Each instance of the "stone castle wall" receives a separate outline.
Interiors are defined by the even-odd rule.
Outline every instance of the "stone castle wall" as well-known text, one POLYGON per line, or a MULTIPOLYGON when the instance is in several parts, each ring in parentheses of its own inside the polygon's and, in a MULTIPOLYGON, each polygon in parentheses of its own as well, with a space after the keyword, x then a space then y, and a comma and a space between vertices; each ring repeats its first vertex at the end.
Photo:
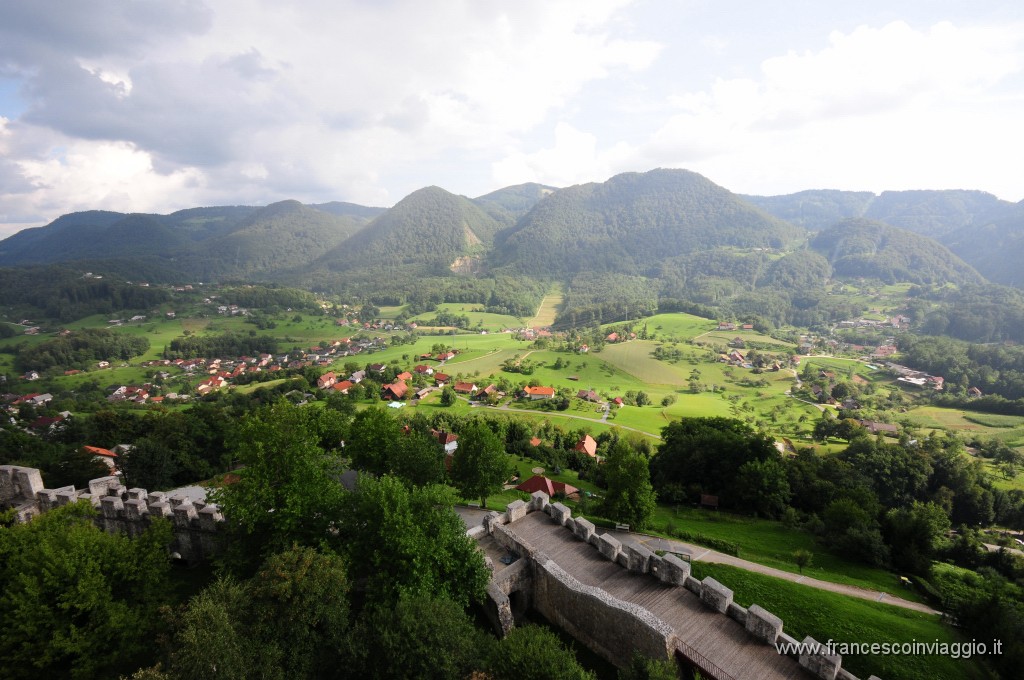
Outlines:
POLYGON ((126 489, 116 475, 90 480, 88 490, 77 490, 71 486, 54 489, 45 489, 40 470, 17 466, 0 466, 0 508, 14 508, 16 521, 23 522, 51 509, 85 499, 100 511, 95 522, 103 531, 124 533, 130 536, 138 536, 147 528, 154 517, 164 517, 172 522, 175 540, 169 548, 175 556, 191 563, 203 560, 215 554, 221 545, 217 536, 224 519, 216 505, 168 495, 162 492, 152 492, 139 488, 126 489))
MULTIPOLYGON (((658 556, 642 546, 622 545, 613 535, 597 533, 593 524, 585 519, 572 517, 570 509, 559 503, 552 504, 544 492, 535 492, 529 502, 516 501, 508 505, 505 513, 491 513, 483 519, 483 530, 505 549, 522 557, 512 566, 527 563, 518 569, 506 569, 494 575, 488 591, 506 633, 512 624, 508 609, 509 597, 519 590, 527 590, 531 606, 599 655, 621 667, 629 664, 633 650, 638 650, 653 658, 664 658, 679 654, 713 678, 721 675, 712 660, 704 659, 678 637, 670 626, 640 606, 619 600, 600 589, 582 584, 516 533, 511 523, 531 512, 544 512, 554 519, 552 531, 567 530, 578 539, 591 545, 607 559, 634 573, 647 574, 663 583, 688 590, 698 597, 705 606, 737 622, 753 639, 762 644, 790 643, 816 647, 816 641, 809 637, 799 641, 786 634, 781 619, 756 604, 745 608, 733 602, 733 591, 710 577, 699 581, 690 575, 690 564, 671 554, 658 556)), ((858 680, 842 667, 840 655, 820 654, 791 654, 794 660, 813 676, 825 680, 858 680)))

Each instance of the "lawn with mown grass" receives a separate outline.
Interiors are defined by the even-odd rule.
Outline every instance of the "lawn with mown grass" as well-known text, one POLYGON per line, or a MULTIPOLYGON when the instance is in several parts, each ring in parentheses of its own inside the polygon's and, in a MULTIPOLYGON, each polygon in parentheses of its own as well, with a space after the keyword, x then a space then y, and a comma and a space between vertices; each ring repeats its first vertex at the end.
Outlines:
MULTIPOLYGON (((743 606, 757 604, 782 618, 785 632, 799 641, 809 635, 819 642, 873 643, 940 642, 950 643, 963 641, 954 629, 941 624, 937 616, 829 592, 724 565, 695 562, 692 566, 694 578, 701 579, 709 575, 734 591, 734 601, 743 606)), ((862 679, 874 675, 887 680, 934 680, 952 678, 971 680, 989 677, 977 659, 959 660, 943 656, 915 655, 868 655, 844 655, 841 666, 862 679)))
POLYGON ((794 573, 800 573, 792 554, 797 550, 806 550, 814 554, 812 565, 804 569, 803 574, 814 578, 885 592, 907 599, 922 601, 921 596, 900 586, 898 575, 885 570, 849 560, 834 553, 816 541, 813 535, 798 528, 790 528, 777 521, 765 520, 718 511, 658 506, 651 526, 658 532, 667 535, 669 527, 734 543, 740 548, 739 558, 794 573))

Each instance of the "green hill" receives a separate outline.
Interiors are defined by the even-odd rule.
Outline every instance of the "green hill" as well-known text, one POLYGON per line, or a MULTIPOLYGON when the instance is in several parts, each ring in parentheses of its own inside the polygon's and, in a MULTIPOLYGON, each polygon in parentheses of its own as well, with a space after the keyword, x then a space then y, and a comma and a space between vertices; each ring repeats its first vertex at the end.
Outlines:
POLYGON ((979 283, 984 280, 975 270, 940 244, 926 237, 882 223, 861 218, 853 218, 842 221, 811 239, 810 247, 828 260, 836 276, 873 278, 889 283, 904 281, 923 284, 952 282, 958 284, 979 283))
POLYGON ((591 183, 559 190, 544 198, 510 230, 499 237, 501 249, 495 256, 496 263, 538 275, 561 276, 590 271, 648 274, 655 272, 662 261, 685 254, 723 247, 780 249, 801 235, 801 229, 772 217, 698 174, 682 170, 656 170, 645 173, 620 174, 601 184, 591 183))
POLYGON ((511 226, 536 205, 537 202, 558 189, 554 187, 533 183, 528 183, 504 188, 473 199, 474 203, 503 226, 511 226))
POLYGON ((403 279, 426 275, 446 275, 465 267, 467 271, 478 267, 482 256, 493 244, 495 234, 500 227, 499 223, 468 199, 448 192, 438 187, 429 187, 414 192, 371 222, 357 234, 319 259, 318 264, 324 266, 336 276, 348 279, 403 279))
POLYGON ((743 195, 743 199, 774 216, 810 230, 824 230, 843 218, 863 216, 875 198, 874 193, 831 190, 809 190, 792 194, 766 197, 743 195))

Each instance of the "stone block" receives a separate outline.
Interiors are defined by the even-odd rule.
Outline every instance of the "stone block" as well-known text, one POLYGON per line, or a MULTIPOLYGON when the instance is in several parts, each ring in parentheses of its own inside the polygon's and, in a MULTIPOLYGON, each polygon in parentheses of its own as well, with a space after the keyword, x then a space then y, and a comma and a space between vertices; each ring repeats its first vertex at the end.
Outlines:
POLYGON ((564 526, 571 532, 575 535, 575 520, 572 518, 568 518, 566 521, 564 526))
POLYGON ((733 598, 733 591, 709 576, 704 579, 701 583, 701 599, 703 603, 711 609, 720 613, 725 613, 732 602, 733 598))
POLYGON ((45 512, 57 506, 56 490, 48 489, 44 489, 37 494, 37 498, 41 510, 45 512))
POLYGON ((552 511, 552 518, 560 525, 564 526, 566 522, 571 516, 571 509, 561 503, 555 503, 551 505, 552 511))
POLYGON ((745 626, 748 615, 747 609, 732 601, 729 605, 726 611, 726 616, 731 619, 745 626))
POLYGON ((587 542, 596 548, 600 549, 600 536, 596 531, 591 534, 589 538, 587 542))
POLYGON ((95 479, 89 481, 89 487, 88 492, 94 496, 100 497, 110 495, 110 491, 114 491, 121 487, 121 480, 116 476, 109 476, 95 479))
POLYGON ((145 501, 141 499, 128 499, 124 504, 126 518, 130 520, 137 521, 144 519, 149 513, 148 507, 145 501))
POLYGON ((18 498, 29 499, 35 499, 38 493, 45 488, 42 480, 41 473, 38 469, 16 466, 12 466, 11 478, 13 483, 13 490, 18 498))
POLYGON ((614 561, 620 566, 624 568, 628 568, 628 558, 627 553, 624 547, 619 551, 614 561))
POLYGON ((803 649, 798 660, 799 664, 820 680, 835 680, 841 665, 841 656, 837 654, 828 654, 825 647, 809 636, 802 641, 803 649), (818 652, 812 652, 815 648, 818 652))
POLYGON ((146 501, 148 497, 148 492, 146 489, 138 488, 132 488, 128 490, 128 495, 129 499, 146 501))
POLYGON ((121 497, 111 496, 102 496, 100 499, 100 505, 102 514, 105 519, 116 519, 124 513, 124 505, 121 497))
POLYGON ((653 554, 650 550, 641 545, 629 545, 626 547, 627 561, 627 567, 631 572, 640 573, 648 573, 650 559, 653 554))
POLYGON ((550 500, 549 496, 544 491, 536 491, 531 494, 530 507, 530 511, 544 511, 549 504, 550 500))
POLYGON ((78 492, 71 487, 69 491, 67 487, 57 490, 56 495, 57 505, 62 506, 76 502, 78 499, 78 492))
POLYGON ((686 580, 690 575, 691 571, 691 565, 671 553, 666 553, 660 560, 656 574, 659 580, 667 584, 679 586, 685 586, 686 580))
POLYGON ((621 549, 621 545, 620 541, 610 534, 605 533, 598 536, 598 548, 602 555, 609 560, 615 562, 621 549))
POLYGON ((152 505, 154 503, 166 502, 167 494, 164 492, 153 492, 149 493, 146 500, 148 505, 152 505))
POLYGON ((686 589, 699 597, 702 591, 702 585, 700 581, 689 575, 687 575, 684 580, 683 584, 686 589))
POLYGON ((503 523, 497 520, 504 519, 504 515, 495 511, 491 511, 484 516, 482 520, 482 524, 488 533, 492 533, 496 524, 503 523))
POLYGON ((173 511, 170 505, 166 501, 154 502, 156 503, 150 502, 148 506, 149 511, 152 516, 168 518, 173 517, 173 511))
POLYGON ((523 500, 516 500, 506 506, 506 519, 508 523, 514 522, 526 516, 528 509, 528 505, 523 500))
POLYGON ((208 505, 198 511, 198 515, 199 525, 202 530, 209 531, 215 531, 219 523, 223 521, 223 516, 216 505, 208 505))
POLYGON ((189 502, 180 504, 172 509, 173 515, 173 522, 176 528, 190 528, 193 519, 196 519, 197 515, 196 511, 193 505, 189 502))
POLYGON ((775 644, 783 629, 783 623, 782 619, 754 603, 748 609, 745 628, 751 635, 767 644, 775 644))
POLYGON ((587 519, 577 517, 574 522, 574 533, 577 537, 586 542, 590 542, 590 538, 595 534, 595 526, 587 519))

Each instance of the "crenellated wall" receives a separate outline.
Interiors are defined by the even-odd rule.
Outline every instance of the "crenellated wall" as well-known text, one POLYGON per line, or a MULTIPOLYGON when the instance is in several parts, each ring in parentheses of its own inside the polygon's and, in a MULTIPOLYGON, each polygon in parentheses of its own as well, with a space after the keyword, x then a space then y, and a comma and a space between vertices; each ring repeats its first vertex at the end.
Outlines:
MULTIPOLYGON (((680 639, 672 628, 643 607, 617 599, 601 589, 583 584, 517 533, 514 523, 532 512, 543 512, 553 519, 551 531, 568 531, 578 539, 591 545, 607 559, 634 573, 646 574, 666 585, 685 589, 698 597, 705 607, 733 620, 757 642, 767 645, 804 642, 805 648, 818 645, 811 637, 798 642, 783 631, 783 620, 755 604, 746 609, 733 602, 733 591, 710 577, 699 581, 690 575, 690 564, 669 553, 660 557, 642 546, 622 545, 613 535, 597 533, 593 524, 582 518, 572 518, 570 509, 559 503, 552 504, 544 492, 535 492, 529 502, 516 501, 508 505, 505 513, 491 513, 484 517, 482 527, 471 530, 471 536, 490 535, 499 546, 522 558, 493 575, 488 592, 502 631, 506 634, 514 624, 509 598, 524 592, 531 606, 592 650, 620 667, 628 664, 635 649, 653 658, 670 658, 677 653, 710 678, 728 678, 727 674, 680 639)), ((825 680, 858 680, 841 667, 841 656, 823 653, 801 654, 794 653, 789 656, 813 676, 825 680)))
POLYGON ((216 554, 220 545, 218 531, 224 519, 216 505, 172 496, 162 492, 152 492, 138 488, 126 489, 117 476, 99 478, 90 481, 88 490, 78 490, 70 486, 57 489, 45 489, 40 470, 17 466, 0 466, 0 508, 14 508, 17 521, 24 522, 50 509, 87 499, 99 512, 95 523, 105 531, 125 533, 130 536, 137 536, 145 530, 153 517, 164 517, 172 522, 175 539, 169 550, 187 562, 197 562, 216 554))

